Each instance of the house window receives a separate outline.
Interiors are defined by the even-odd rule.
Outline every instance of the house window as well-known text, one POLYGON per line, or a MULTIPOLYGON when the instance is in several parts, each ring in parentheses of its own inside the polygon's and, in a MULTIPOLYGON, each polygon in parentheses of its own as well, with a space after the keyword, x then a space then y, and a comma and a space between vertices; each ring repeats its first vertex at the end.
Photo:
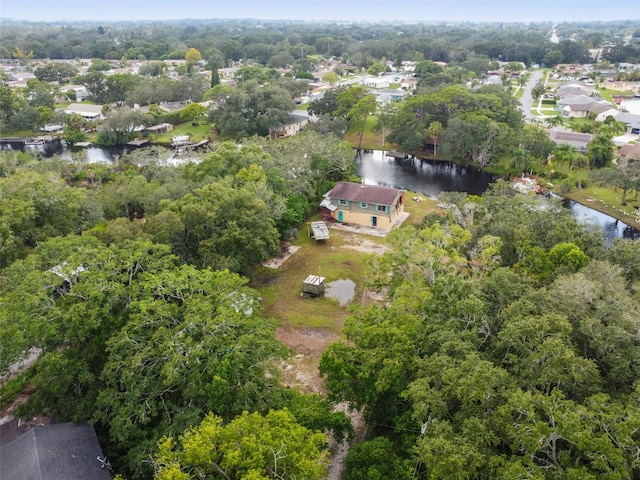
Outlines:
POLYGON ((339 199, 338 202, 339 205, 348 205, 348 201, 343 199, 339 199))
POLYGON ((376 205, 376 211, 381 212, 387 212, 388 210, 388 206, 384 205, 376 205))
POLYGON ((360 202, 359 205, 360 207, 364 209, 368 208, 368 203, 364 202, 360 202))

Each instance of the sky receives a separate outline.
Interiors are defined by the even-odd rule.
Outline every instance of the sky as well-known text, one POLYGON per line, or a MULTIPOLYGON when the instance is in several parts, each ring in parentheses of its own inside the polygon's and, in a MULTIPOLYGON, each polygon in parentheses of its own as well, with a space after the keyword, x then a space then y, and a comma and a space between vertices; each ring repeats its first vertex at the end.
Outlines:
POLYGON ((393 21, 419 22, 424 21, 453 21, 475 22, 498 21, 510 22, 622 20, 640 20, 640 0, 423 0, 296 0, 77 0, 0 0, 0 19, 12 19, 36 21, 66 21, 90 20, 97 21, 211 19, 313 20, 366 21, 370 22, 393 21))

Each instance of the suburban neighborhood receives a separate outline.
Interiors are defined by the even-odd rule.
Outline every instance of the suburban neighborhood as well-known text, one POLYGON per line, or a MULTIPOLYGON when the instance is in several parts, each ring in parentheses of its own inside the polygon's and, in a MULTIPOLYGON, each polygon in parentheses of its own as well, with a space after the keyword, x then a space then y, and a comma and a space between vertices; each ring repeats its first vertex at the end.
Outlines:
MULTIPOLYGON (((542 13, 559 18, 536 21, 531 1, 524 20, 509 21, 514 3, 491 2, 491 21, 435 20, 436 8, 428 2, 386 4, 384 21, 271 19, 283 5, 271 1, 263 18, 226 18, 222 2, 180 3, 179 20, 135 17, 140 2, 80 2, 58 1, 49 21, 36 21, 35 0, 7 1, 20 18, 0 18, 0 478, 5 479, 191 480, 329 480, 640 479, 640 22, 637 18, 604 21, 615 5, 574 5, 570 21, 561 19, 562 1, 542 13), (131 19, 70 20, 105 8, 124 9, 131 19), (415 17, 402 22, 390 18, 408 11, 415 17), (584 16, 591 7, 599 11, 596 21, 584 16)), ((293 2, 287 8, 346 13, 354 2, 313 5, 293 2)), ((152 17, 177 6, 159 0, 143 3, 152 17)), ((452 12, 484 3, 454 1, 441 9, 452 12)), ((259 16, 261 2, 229 2, 259 16)), ((355 15, 366 15, 381 6, 358 3, 355 15)), ((635 3, 617 15, 629 18, 635 3)))

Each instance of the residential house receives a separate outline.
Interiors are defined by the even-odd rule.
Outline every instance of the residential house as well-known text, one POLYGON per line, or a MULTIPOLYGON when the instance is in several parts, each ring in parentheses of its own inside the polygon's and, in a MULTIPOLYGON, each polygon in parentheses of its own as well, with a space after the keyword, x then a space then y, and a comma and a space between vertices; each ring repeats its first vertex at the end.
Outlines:
POLYGON ((93 105, 85 104, 73 103, 65 108, 64 112, 67 114, 75 114, 79 115, 84 119, 88 121, 97 120, 102 120, 105 118, 102 112, 102 105, 93 105))
POLYGON ((330 216, 336 221, 368 227, 375 227, 389 230, 404 219, 404 190, 374 185, 368 185, 346 182, 338 182, 333 189, 325 194, 324 199, 319 205, 325 209, 325 214, 330 216))
POLYGON ((416 61, 408 61, 406 60, 401 62, 401 66, 400 70, 406 72, 414 72, 416 67, 417 63, 416 61))
POLYGON ((361 81, 363 85, 370 88, 380 89, 385 88, 389 88, 390 84, 390 79, 387 77, 368 77, 361 81))
POLYGON ((608 112, 605 117, 617 112, 610 103, 605 100, 585 95, 572 95, 559 99, 556 103, 556 108, 562 113, 563 117, 570 118, 581 118, 586 117, 591 113, 598 115, 608 112))
POLYGON ((636 144, 628 144, 621 146, 618 152, 619 157, 624 160, 633 160, 640 161, 640 143, 636 144))
POLYGON ((621 112, 615 116, 615 120, 624 123, 626 126, 626 133, 632 135, 640 135, 640 115, 626 112, 621 112))
POLYGON ((165 102, 158 105, 160 109, 168 113, 170 113, 178 111, 183 109, 186 105, 186 103, 182 102, 165 102))
POLYGON ((0 477, 4 480, 87 480, 110 480, 111 476, 108 469, 108 465, 92 425, 86 424, 74 425, 70 423, 52 424, 34 427, 0 447, 0 477))
POLYGON ((89 97, 89 93, 86 86, 82 85, 66 85, 61 87, 60 88, 60 92, 66 94, 73 92, 75 96, 75 100, 78 102, 83 102, 89 97))
POLYGON ((292 136, 298 133, 305 128, 309 121, 309 117, 305 115, 301 115, 294 113, 290 113, 287 118, 284 126, 277 128, 273 128, 269 130, 269 138, 274 139, 288 137, 292 136))
POLYGON ((161 123, 163 124, 159 124, 152 126, 146 128, 146 132, 150 134, 162 134, 170 131, 173 130, 173 125, 170 123, 161 123))
POLYGON ((383 106, 393 102, 397 102, 401 100, 410 94, 406 91, 401 89, 389 89, 385 88, 374 92, 377 103, 383 106))
POLYGON ((568 97, 578 96, 580 95, 592 97, 597 92, 594 87, 578 84, 572 83, 570 84, 566 84, 561 86, 556 89, 556 96, 561 99, 568 97))
POLYGON ((592 134, 566 131, 555 129, 547 130, 547 132, 551 140, 558 145, 563 144, 568 144, 576 148, 580 152, 586 152, 587 147, 593 136, 592 134))
POLYGON ((596 114, 595 120, 599 122, 603 122, 610 116, 614 118, 620 113, 618 109, 614 108, 611 104, 602 102, 598 102, 590 106, 589 112, 596 114))

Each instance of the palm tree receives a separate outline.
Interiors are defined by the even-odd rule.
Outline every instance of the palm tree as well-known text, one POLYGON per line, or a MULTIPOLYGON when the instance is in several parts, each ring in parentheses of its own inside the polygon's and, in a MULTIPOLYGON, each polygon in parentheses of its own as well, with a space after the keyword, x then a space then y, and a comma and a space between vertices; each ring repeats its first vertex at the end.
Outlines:
POLYGON ((433 121, 429 126, 427 130, 427 135, 433 139, 434 145, 434 157, 437 157, 437 145, 439 138, 442 134, 445 129, 439 121, 433 121))
POLYGON ((568 144, 560 144, 555 150, 553 154, 553 159, 558 165, 569 166, 570 169, 573 162, 574 164, 575 159, 579 154, 577 150, 572 146, 568 144))
POLYGON ((586 156, 581 154, 577 154, 573 159, 570 168, 576 172, 576 176, 578 179, 578 189, 582 189, 581 181, 583 175, 579 171, 589 167, 589 160, 586 156))
POLYGON ((564 120, 561 114, 555 114, 557 115, 550 116, 545 118, 545 123, 551 128, 563 125, 564 121, 564 120))

